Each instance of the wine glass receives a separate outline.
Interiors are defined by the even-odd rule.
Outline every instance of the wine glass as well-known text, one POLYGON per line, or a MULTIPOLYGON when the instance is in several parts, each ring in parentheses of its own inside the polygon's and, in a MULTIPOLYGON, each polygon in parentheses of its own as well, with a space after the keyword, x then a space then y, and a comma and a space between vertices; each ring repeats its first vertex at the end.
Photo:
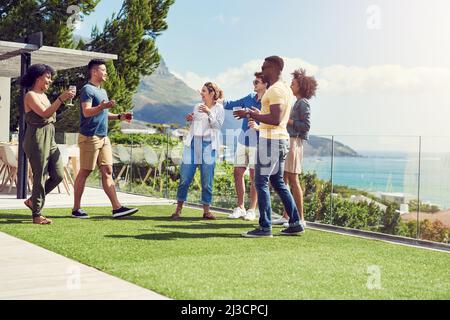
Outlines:
POLYGON ((242 107, 234 107, 233 110, 233 117, 238 120, 240 119, 234 115, 234 112, 245 109, 242 107))
POLYGON ((132 110, 127 113, 126 114, 126 122, 131 123, 133 119, 134 113, 132 110))
MULTIPOLYGON (((74 92, 75 96, 77 91, 77 90, 76 86, 72 85, 70 85, 69 88, 69 90, 74 92)), ((68 100, 68 103, 65 104, 68 106, 74 106, 73 101, 73 99, 68 100)))

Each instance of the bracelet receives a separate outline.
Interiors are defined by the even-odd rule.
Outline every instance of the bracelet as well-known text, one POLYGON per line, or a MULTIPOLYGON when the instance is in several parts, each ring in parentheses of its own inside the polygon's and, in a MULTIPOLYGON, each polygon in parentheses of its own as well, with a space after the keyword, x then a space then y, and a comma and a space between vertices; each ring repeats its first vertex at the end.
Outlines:
POLYGON ((118 118, 116 119, 121 120, 121 118, 122 114, 118 114, 118 118))
POLYGON ((61 102, 59 103, 64 104, 64 102, 58 95, 58 98, 57 99, 61 102))

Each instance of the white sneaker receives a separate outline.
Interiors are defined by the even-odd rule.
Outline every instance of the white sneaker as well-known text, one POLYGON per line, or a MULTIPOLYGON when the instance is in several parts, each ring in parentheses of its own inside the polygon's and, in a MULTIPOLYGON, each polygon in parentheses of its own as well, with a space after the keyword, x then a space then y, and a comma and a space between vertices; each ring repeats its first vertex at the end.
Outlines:
POLYGON ((228 216, 229 219, 239 219, 243 217, 245 217, 246 213, 245 209, 239 208, 241 207, 236 207, 233 212, 233 213, 228 216))
POLYGON ((272 212, 272 217, 271 215, 272 221, 275 220, 279 219, 283 216, 272 212))
POLYGON ((248 209, 244 218, 244 220, 248 221, 252 221, 256 220, 256 211, 253 209, 249 209, 249 211, 248 209))
POLYGON ((288 222, 288 220, 283 217, 280 218, 273 221, 272 222, 273 225, 283 225, 283 224, 288 222))
MULTIPOLYGON (((288 228, 289 227, 289 223, 287 222, 285 223, 283 223, 283 227, 288 228)), ((302 222, 303 227, 306 228, 306 221, 304 222, 302 222)))

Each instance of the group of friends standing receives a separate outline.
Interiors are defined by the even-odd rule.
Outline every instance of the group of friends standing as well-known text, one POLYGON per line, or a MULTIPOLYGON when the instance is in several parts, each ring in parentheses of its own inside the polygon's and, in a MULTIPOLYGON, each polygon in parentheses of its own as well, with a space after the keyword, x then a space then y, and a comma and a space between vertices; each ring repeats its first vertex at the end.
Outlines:
POLYGON ((191 123, 189 133, 186 138, 177 197, 178 202, 177 207, 171 218, 175 220, 180 220, 183 205, 187 198, 187 192, 195 174, 196 168, 200 166, 202 190, 203 218, 210 220, 216 219, 210 210, 212 199, 213 181, 216 155, 219 147, 220 130, 224 120, 224 110, 232 110, 235 118, 243 120, 235 155, 234 172, 237 205, 229 219, 255 220, 257 216, 257 205, 259 210, 259 227, 242 235, 246 237, 272 237, 272 224, 283 224, 285 228, 280 235, 297 235, 304 232, 305 224, 303 208, 303 195, 299 180, 301 171, 304 141, 308 140, 310 127, 310 107, 309 100, 316 94, 317 82, 302 69, 294 71, 290 88, 281 78, 285 63, 280 56, 266 57, 260 72, 255 73, 254 92, 243 98, 235 101, 223 100, 223 92, 217 85, 209 82, 201 90, 202 102, 194 107, 194 111, 185 117, 191 123), (282 217, 272 222, 272 213, 269 182, 281 199, 284 209, 282 217), (248 167, 250 171, 250 207, 245 211, 245 183, 244 176, 248 167), (291 106, 292 93, 298 100, 291 106))
MULTIPOLYGON (((259 226, 254 230, 244 233, 243 237, 272 237, 272 224, 283 224, 285 228, 280 235, 297 235, 304 232, 303 197, 298 175, 300 175, 304 141, 308 139, 310 127, 310 109, 309 100, 315 95, 317 83, 314 77, 306 76, 304 69, 294 71, 290 88, 280 77, 285 64, 281 57, 272 56, 265 59, 260 72, 255 73, 254 92, 243 98, 235 101, 224 100, 224 93, 215 83, 206 82, 201 91, 202 101, 185 118, 190 123, 189 132, 184 140, 184 148, 177 194, 177 208, 171 216, 171 220, 179 220, 188 195, 188 190, 198 167, 201 174, 203 219, 216 220, 210 209, 212 201, 215 164, 221 142, 221 130, 225 117, 225 110, 233 110, 233 116, 242 121, 242 129, 239 135, 235 159, 234 176, 237 199, 237 205, 229 219, 255 220, 259 210, 259 226), (285 207, 282 218, 273 221, 269 183, 277 193, 285 207), (247 167, 250 171, 250 207, 245 211, 245 183, 244 177, 247 167), (292 93, 298 100, 291 106, 292 93)), ((37 64, 31 66, 21 81, 22 86, 29 90, 24 99, 25 117, 27 125, 24 141, 24 150, 30 162, 33 174, 33 185, 32 196, 23 203, 32 211, 33 223, 43 225, 52 224, 51 220, 42 215, 46 195, 59 185, 63 178, 64 169, 60 153, 55 141, 55 131, 56 111, 68 100, 74 98, 76 91, 66 90, 51 104, 46 94, 52 82, 54 71, 49 65, 37 64)), ((95 59, 88 64, 89 81, 80 91, 80 126, 78 142, 80 150, 80 170, 75 180, 72 218, 89 219, 88 213, 81 208, 81 200, 87 179, 96 167, 100 168, 103 189, 111 201, 113 218, 122 218, 136 213, 139 209, 123 207, 117 197, 113 175, 113 164, 111 143, 108 137, 108 121, 127 121, 133 116, 129 113, 115 114, 108 110, 116 105, 115 100, 110 100, 102 85, 107 79, 106 61, 95 59)))

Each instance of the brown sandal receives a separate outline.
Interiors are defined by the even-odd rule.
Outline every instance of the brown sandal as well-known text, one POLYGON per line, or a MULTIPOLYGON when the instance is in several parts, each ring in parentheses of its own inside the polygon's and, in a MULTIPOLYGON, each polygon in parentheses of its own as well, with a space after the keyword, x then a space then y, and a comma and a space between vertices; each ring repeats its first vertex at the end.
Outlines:
POLYGON ((203 215, 203 219, 210 220, 216 220, 216 217, 210 212, 204 212, 203 215))
POLYGON ((45 225, 49 225, 53 223, 52 220, 49 219, 43 216, 36 216, 38 217, 33 217, 33 224, 45 225))
POLYGON ((32 202, 30 197, 29 200, 28 198, 25 202, 24 200, 24 205, 27 206, 31 211, 32 209, 32 202))
POLYGON ((181 212, 175 212, 175 213, 171 215, 171 220, 178 221, 176 220, 181 220, 181 212))

